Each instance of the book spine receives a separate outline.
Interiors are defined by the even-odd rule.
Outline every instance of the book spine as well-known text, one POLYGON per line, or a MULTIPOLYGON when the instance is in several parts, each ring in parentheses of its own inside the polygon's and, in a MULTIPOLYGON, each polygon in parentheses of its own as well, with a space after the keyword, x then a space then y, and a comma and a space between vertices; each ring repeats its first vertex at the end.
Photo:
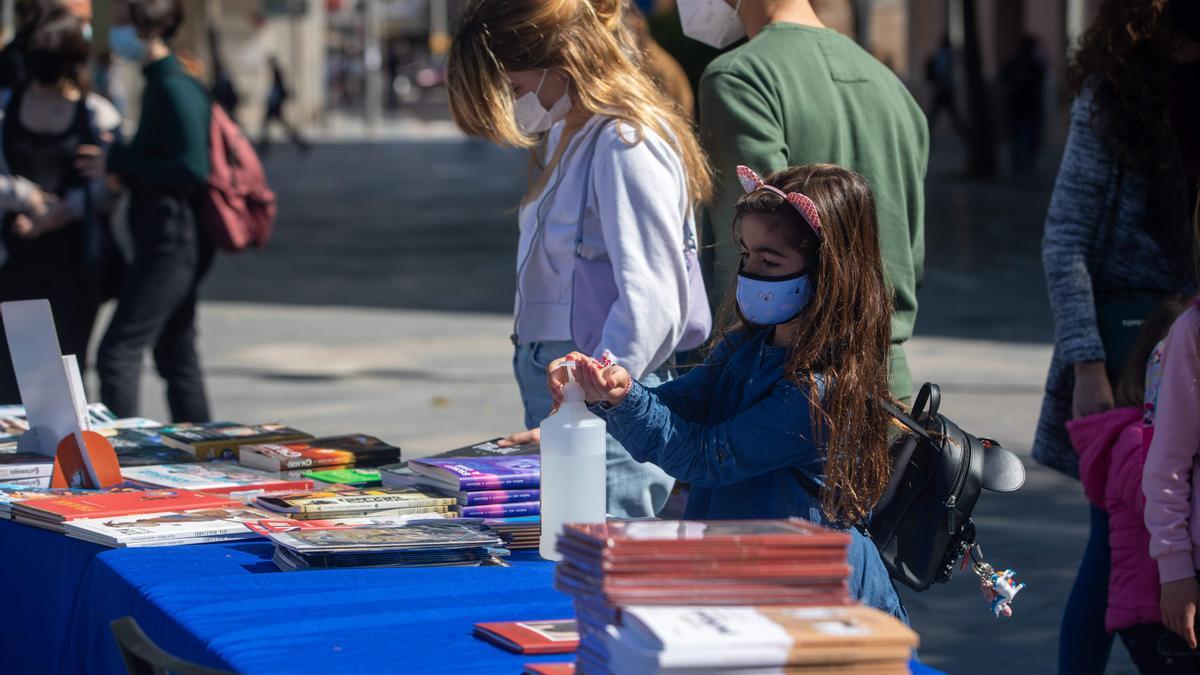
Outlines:
POLYGON ((49 488, 52 477, 48 475, 31 478, 23 478, 7 479, 1 482, 11 485, 30 487, 49 488))
POLYGON ((359 502, 341 502, 325 504, 305 504, 300 507, 300 513, 340 512, 345 511, 363 511, 405 509, 417 509, 440 506, 445 507, 452 505, 455 501, 450 498, 432 498, 423 500, 418 500, 359 502))
POLYGON ((35 464, 19 464, 0 466, 0 482, 11 482, 11 479, 29 479, 43 477, 50 477, 53 472, 53 463, 37 463, 35 464))
POLYGON ((540 515, 540 502, 526 502, 522 503, 494 504, 478 506, 455 506, 456 511, 464 518, 483 518, 527 516, 540 515))
POLYGON ((503 490, 468 492, 457 492, 455 495, 459 504, 463 506, 479 506, 483 505, 528 502, 535 502, 540 500, 540 490, 533 489, 525 490, 503 490))
POLYGON ((459 486, 461 491, 506 490, 540 488, 540 475, 521 475, 509 476, 485 475, 485 476, 460 477, 459 486))
MULTIPOLYGON (((185 533, 157 533, 134 535, 99 535, 114 542, 118 545, 140 544, 198 539, 203 538, 219 538, 224 539, 243 534, 241 531, 226 529, 212 529, 185 533)), ((68 536, 84 537, 77 533, 81 531, 68 528, 67 532, 68 536)), ((247 527, 244 531, 246 537, 254 536, 253 532, 247 527)))

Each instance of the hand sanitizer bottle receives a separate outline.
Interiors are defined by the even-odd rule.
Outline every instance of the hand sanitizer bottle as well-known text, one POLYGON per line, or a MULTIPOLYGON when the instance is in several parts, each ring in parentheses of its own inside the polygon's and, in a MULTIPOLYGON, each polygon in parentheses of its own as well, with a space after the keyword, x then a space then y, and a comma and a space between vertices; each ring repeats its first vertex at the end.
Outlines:
POLYGON ((604 523, 606 516, 606 423, 588 410, 585 404, 582 389, 573 377, 575 362, 568 361, 562 366, 567 369, 568 379, 559 410, 543 421, 541 427, 541 529, 540 555, 547 560, 561 560, 563 556, 556 551, 556 544, 565 523, 604 523))

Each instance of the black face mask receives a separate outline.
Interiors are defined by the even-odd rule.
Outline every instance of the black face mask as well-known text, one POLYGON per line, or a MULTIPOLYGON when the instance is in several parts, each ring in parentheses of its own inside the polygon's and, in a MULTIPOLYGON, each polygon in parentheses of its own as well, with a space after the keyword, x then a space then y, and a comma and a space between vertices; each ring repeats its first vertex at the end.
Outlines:
POLYGON ((68 67, 65 61, 55 53, 46 51, 32 51, 25 56, 25 65, 30 76, 40 83, 46 85, 56 84, 68 74, 68 67))

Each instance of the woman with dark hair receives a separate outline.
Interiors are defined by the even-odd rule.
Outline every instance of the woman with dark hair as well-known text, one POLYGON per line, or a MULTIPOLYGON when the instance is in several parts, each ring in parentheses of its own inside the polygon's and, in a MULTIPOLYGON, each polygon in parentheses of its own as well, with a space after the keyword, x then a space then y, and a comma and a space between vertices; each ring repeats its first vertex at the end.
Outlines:
MULTIPOLYGON (((1035 460, 1077 478, 1078 460, 1064 425, 1068 420, 1104 412, 1114 406, 1113 388, 1142 322, 1164 296, 1195 291, 1196 282, 1190 221, 1189 192, 1170 97, 1181 64, 1197 45, 1168 18, 1169 3, 1162 0, 1104 0, 1094 25, 1083 37, 1069 67, 1068 78, 1074 93, 1070 132, 1045 224, 1043 263, 1056 325, 1056 343, 1033 450, 1035 460)), ((1059 673, 1084 674, 1104 672, 1112 639, 1103 626, 1110 561, 1107 513, 1091 507, 1091 534, 1065 611, 1060 636, 1059 673)))
MULTIPOLYGON (((175 421, 205 422, 210 416, 196 344, 195 318, 198 287, 213 261, 214 247, 198 226, 197 207, 210 172, 209 148, 210 100, 203 86, 186 73, 168 44, 184 19, 181 0, 117 0, 114 4, 114 21, 109 44, 119 57, 142 63, 145 81, 138 132, 129 144, 115 144, 107 156, 106 168, 130 190, 128 217, 134 255, 119 296, 116 312, 99 348, 98 359, 102 400, 119 416, 137 416, 141 363, 146 349, 152 349, 159 374, 166 380, 170 414, 175 421)), ((95 152, 84 161, 92 172, 103 173, 105 166, 95 152)))
MULTIPOLYGON (((108 218, 109 196, 104 181, 85 177, 74 164, 79 147, 100 144, 117 132, 121 117, 109 102, 87 90, 83 74, 90 53, 82 20, 62 9, 49 11, 28 31, 21 59, 29 80, 11 91, 5 104, 0 142, 0 206, 6 213, 3 222, 3 260, 0 264, 0 301, 49 299, 62 352, 76 355, 82 368, 86 363, 89 340, 99 305, 115 291, 122 261, 115 247, 108 218)), ((21 401, 4 334, 0 330, 0 401, 11 403, 21 401)))

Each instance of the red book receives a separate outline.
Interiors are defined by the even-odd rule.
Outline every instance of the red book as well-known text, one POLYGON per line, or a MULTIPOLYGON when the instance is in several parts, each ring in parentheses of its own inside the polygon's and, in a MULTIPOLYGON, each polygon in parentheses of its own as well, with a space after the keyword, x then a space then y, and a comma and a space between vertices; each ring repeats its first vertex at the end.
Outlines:
POLYGON ((572 619, 535 621, 483 623, 475 624, 475 635, 514 653, 531 654, 560 654, 573 653, 579 646, 579 637, 576 621, 572 619))
POLYGON ((219 496, 184 490, 153 490, 147 491, 92 494, 72 497, 15 502, 12 507, 14 513, 24 513, 35 519, 58 522, 84 518, 106 518, 150 513, 183 511, 196 509, 240 507, 240 502, 219 496))
POLYGON ((524 667, 525 675, 573 675, 575 672, 575 663, 537 663, 535 664, 526 664, 524 667))

